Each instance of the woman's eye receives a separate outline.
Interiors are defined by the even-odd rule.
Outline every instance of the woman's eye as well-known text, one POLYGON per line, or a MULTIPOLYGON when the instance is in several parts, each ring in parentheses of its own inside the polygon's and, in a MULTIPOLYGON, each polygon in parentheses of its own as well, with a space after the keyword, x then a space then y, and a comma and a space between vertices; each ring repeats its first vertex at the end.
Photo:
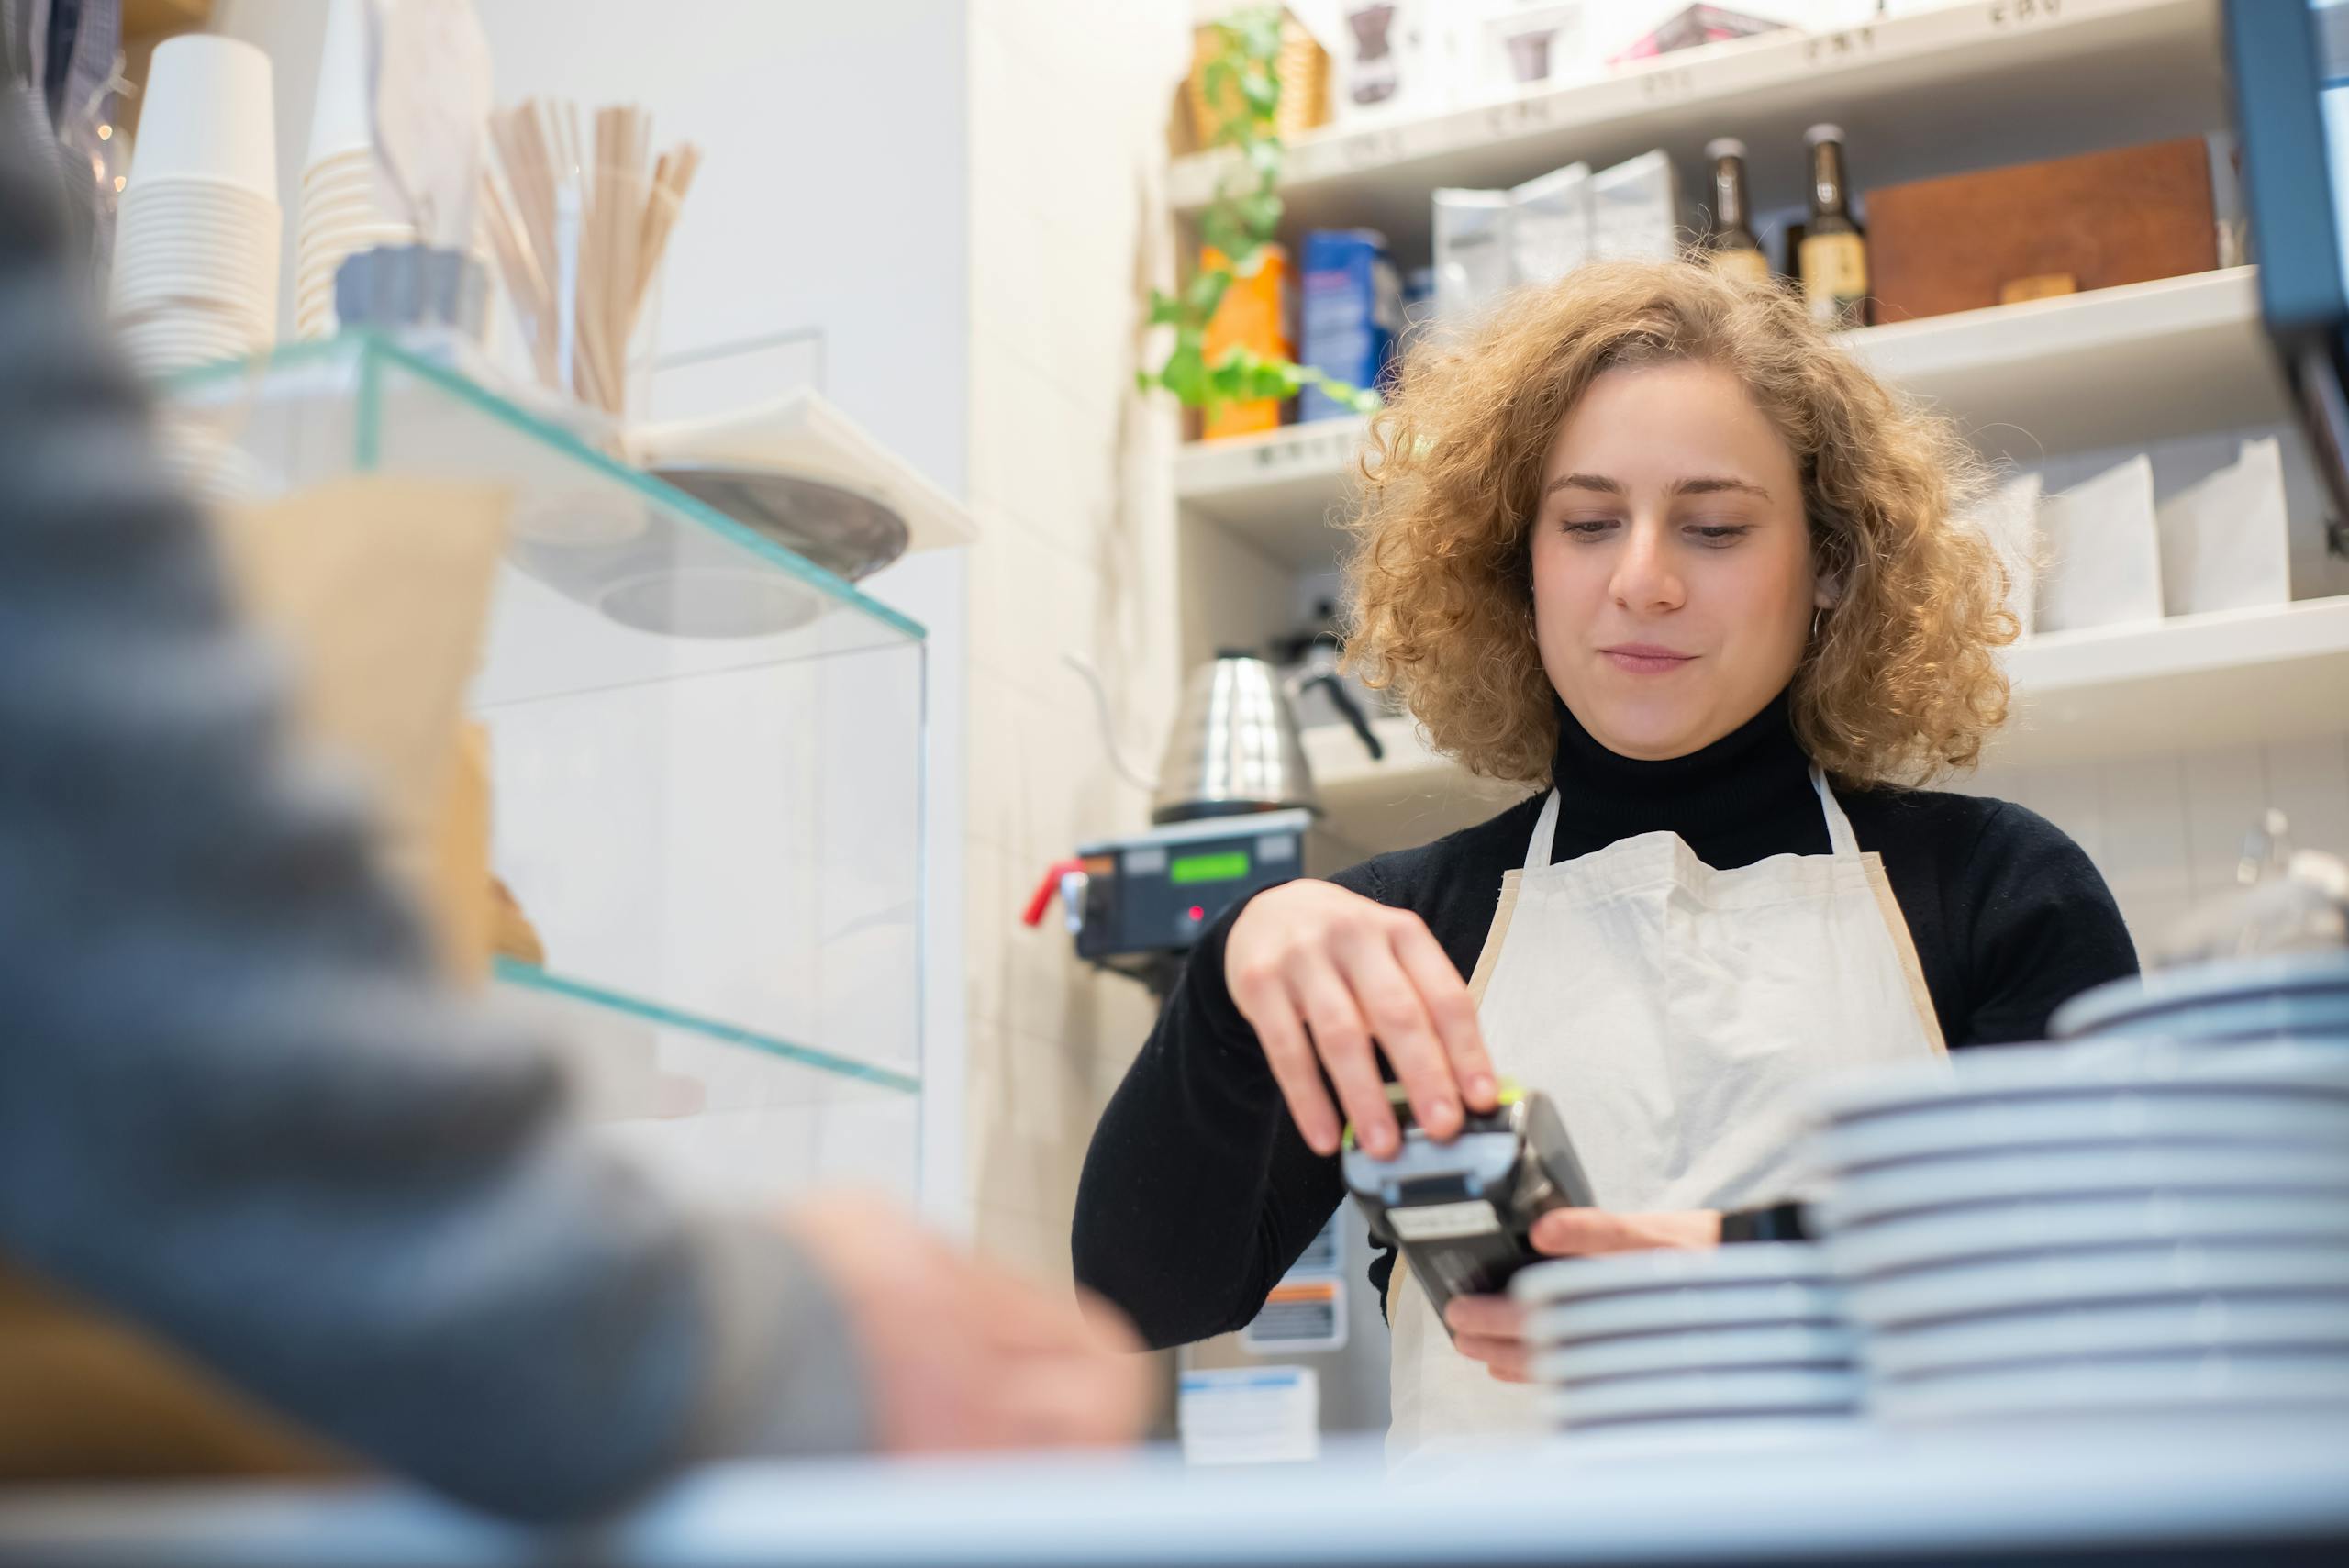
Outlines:
POLYGON ((1610 517, 1571 517, 1562 520, 1560 529, 1568 536, 1585 538, 1597 538, 1616 528, 1616 520, 1610 517))
POLYGON ((1733 543, 1752 531, 1752 526, 1744 524, 1698 524, 1690 526, 1688 532, 1700 542, 1715 547, 1733 543))

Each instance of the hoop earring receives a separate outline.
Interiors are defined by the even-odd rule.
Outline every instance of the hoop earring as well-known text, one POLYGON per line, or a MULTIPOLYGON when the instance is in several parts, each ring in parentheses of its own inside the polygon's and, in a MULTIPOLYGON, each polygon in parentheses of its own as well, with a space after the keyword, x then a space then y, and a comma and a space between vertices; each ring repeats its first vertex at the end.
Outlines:
POLYGON ((1810 638, 1813 642, 1818 641, 1824 615, 1824 606, 1815 607, 1813 621, 1810 632, 1810 638))

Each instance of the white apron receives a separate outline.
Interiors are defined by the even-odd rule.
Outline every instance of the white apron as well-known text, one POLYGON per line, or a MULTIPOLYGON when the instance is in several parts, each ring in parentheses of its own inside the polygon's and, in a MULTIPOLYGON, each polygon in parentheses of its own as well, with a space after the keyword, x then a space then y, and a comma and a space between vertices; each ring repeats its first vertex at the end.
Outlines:
MULTIPOLYGON (((1824 1071, 1938 1053, 1943 1045, 1916 951, 1877 855, 1860 851, 1847 817, 1817 769, 1812 772, 1832 848, 1827 856, 1781 854, 1734 871, 1710 869, 1673 832, 1642 834, 1557 865, 1548 863, 1561 802, 1553 790, 1536 822, 1524 870, 1508 873, 1471 984, 1485 1038, 1501 1073, 1552 1097, 1603 1208, 1637 1212, 1740 1207, 1784 1199, 1798 1155, 1787 1091, 1824 1071)), ((1392 1407, 1388 1457, 1543 1429, 1533 1387, 1497 1381, 1483 1364, 1459 1353, 1399 1257, 1389 1293, 1392 1407)))

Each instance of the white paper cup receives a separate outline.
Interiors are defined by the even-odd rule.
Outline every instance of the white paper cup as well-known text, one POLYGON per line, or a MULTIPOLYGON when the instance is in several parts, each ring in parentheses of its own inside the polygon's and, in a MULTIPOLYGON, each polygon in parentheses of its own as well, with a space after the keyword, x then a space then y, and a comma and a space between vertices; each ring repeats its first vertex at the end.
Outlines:
POLYGON ((312 153, 306 161, 303 177, 305 184, 330 174, 355 168, 372 168, 373 161, 373 150, 369 143, 362 141, 343 148, 312 153))
POLYGON ((123 350, 135 366, 150 376, 165 375, 224 360, 249 357, 268 348, 268 339, 239 329, 214 327, 194 317, 167 319, 126 328, 118 334, 123 350))
POLYGON ((325 212, 354 206, 387 217, 397 216, 393 194, 381 187, 372 167, 362 167, 327 178, 306 181, 300 193, 301 209, 306 218, 312 212, 325 212))
POLYGON ((194 353, 201 361, 261 351, 273 340, 273 328, 244 314, 193 304, 165 308, 118 322, 117 330, 124 342, 146 350, 194 353))
POLYGON ((391 210, 384 193, 379 190, 371 173, 362 171, 357 177, 304 184, 302 195, 302 208, 305 213, 327 211, 344 206, 358 206, 389 215, 391 210))
POLYGON ((273 194, 255 191, 239 182, 208 174, 182 172, 138 178, 127 186, 120 205, 126 211, 145 208, 193 209, 236 212, 255 221, 274 221, 283 210, 273 194))
POLYGON ((238 184, 273 201, 277 194, 272 76, 269 56, 249 43, 212 34, 186 34, 166 40, 153 54, 140 118, 132 184, 182 175, 204 176, 238 184))
POLYGON ((192 186, 182 181, 159 188, 134 186, 126 192, 117 213, 117 250, 147 248, 165 251, 176 249, 183 239, 234 237, 256 248, 278 248, 282 243, 281 212, 275 203, 234 187, 214 183, 192 186))
POLYGON ((375 174, 376 160, 372 147, 363 145, 355 148, 314 159, 305 165, 302 178, 305 187, 346 182, 354 179, 373 180, 375 174))
POLYGON ((296 272, 306 272, 317 261, 335 261, 355 251, 384 245, 414 244, 415 229, 406 225, 374 223, 345 225, 304 236, 297 248, 296 272))
POLYGON ((147 363, 161 363, 176 368, 237 356, 250 350, 251 338, 240 332, 213 333, 185 330, 166 322, 148 330, 133 328, 125 331, 122 340, 136 360, 147 363))
POLYGON ((274 318, 274 309, 262 310, 250 295, 222 290, 215 292, 185 292, 155 295, 136 304, 118 305, 113 315, 117 325, 127 328, 169 317, 190 317, 233 324, 247 335, 265 334, 274 318))
POLYGON ((145 245, 129 247, 129 263, 117 273, 122 279, 158 277, 218 278, 229 275, 265 287, 278 270, 271 254, 242 236, 189 236, 169 246, 145 245))
POLYGON ((180 212, 127 208, 117 226, 117 249, 131 250, 138 258, 173 256, 207 250, 231 249, 240 253, 257 254, 280 248, 274 226, 253 222, 241 216, 193 209, 180 212))
POLYGON ((415 228, 367 206, 360 205, 340 210, 332 216, 319 215, 304 223, 297 233, 297 248, 317 249, 347 243, 352 238, 365 238, 372 244, 377 236, 389 232, 413 236, 415 228))
POLYGON ((278 302, 279 260, 273 250, 258 250, 232 240, 215 244, 190 240, 169 251, 132 246, 118 264, 111 281, 111 307, 117 316, 139 311, 159 302, 183 297, 236 306, 264 320, 274 317, 278 302))
POLYGON ((126 325, 169 311, 184 311, 233 320, 263 328, 276 315, 275 293, 248 281, 212 282, 197 277, 174 277, 164 281, 138 284, 117 294, 111 314, 126 325))
POLYGON ((328 0, 307 158, 310 164, 355 150, 372 150, 373 138, 369 118, 368 29, 363 0, 328 0))

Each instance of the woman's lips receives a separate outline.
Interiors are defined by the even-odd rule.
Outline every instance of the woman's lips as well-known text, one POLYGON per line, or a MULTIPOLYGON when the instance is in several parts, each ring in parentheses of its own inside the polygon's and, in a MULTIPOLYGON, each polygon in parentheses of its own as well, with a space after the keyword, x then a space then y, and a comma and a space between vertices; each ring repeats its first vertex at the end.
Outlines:
POLYGON ((1626 644, 1601 649, 1600 652, 1616 667, 1627 673, 1643 674, 1659 674, 1671 673, 1691 662, 1695 656, 1655 645, 1626 644))

